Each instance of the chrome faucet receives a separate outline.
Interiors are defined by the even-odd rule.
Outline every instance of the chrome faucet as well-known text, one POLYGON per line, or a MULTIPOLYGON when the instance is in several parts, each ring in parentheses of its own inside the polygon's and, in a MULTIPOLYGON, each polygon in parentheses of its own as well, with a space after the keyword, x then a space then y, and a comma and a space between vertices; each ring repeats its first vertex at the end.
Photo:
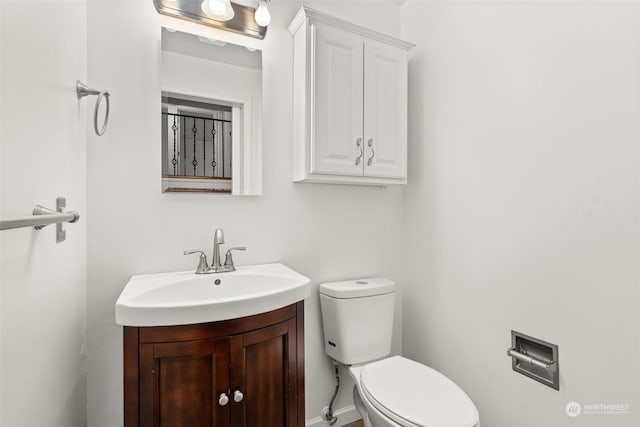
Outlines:
POLYGON ((214 241, 212 259, 212 264, 210 268, 213 272, 217 272, 221 271, 220 252, 220 244, 223 244, 225 242, 224 237, 224 233, 222 229, 216 229, 214 233, 214 241))
POLYGON ((208 265, 206 255, 202 250, 194 250, 184 251, 184 255, 187 255, 195 253, 199 253, 200 257, 198 266, 195 272, 197 274, 206 274, 228 272, 235 271, 235 268, 232 257, 232 251, 237 250, 246 250, 246 247, 232 247, 227 250, 224 264, 221 263, 220 250, 220 245, 225 243, 223 229, 216 229, 214 233, 214 243, 213 247, 212 264, 210 268, 208 265))

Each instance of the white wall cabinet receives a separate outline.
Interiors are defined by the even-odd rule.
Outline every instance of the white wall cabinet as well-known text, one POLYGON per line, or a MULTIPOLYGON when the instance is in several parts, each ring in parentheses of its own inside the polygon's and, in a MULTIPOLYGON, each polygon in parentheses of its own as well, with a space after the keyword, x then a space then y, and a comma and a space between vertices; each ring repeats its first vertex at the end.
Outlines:
POLYGON ((294 181, 347 184, 375 185, 406 184, 407 144, 407 51, 415 45, 341 20, 303 6, 289 28, 294 38, 294 181))

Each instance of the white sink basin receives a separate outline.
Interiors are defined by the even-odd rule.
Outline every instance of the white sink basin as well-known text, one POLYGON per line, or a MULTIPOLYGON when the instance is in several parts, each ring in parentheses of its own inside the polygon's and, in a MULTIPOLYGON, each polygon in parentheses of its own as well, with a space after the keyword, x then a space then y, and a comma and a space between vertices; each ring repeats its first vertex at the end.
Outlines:
POLYGON ((132 276, 116 302, 116 324, 128 326, 168 326, 201 323, 238 318, 274 310, 302 300, 310 295, 310 280, 282 264, 270 264, 238 267, 235 272, 211 274, 196 274, 192 271, 139 275, 132 276))

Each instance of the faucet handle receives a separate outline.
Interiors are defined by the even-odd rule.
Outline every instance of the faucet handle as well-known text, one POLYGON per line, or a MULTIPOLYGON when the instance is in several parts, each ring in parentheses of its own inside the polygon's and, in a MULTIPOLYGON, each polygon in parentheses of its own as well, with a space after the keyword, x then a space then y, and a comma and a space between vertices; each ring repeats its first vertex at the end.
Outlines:
POLYGON ((207 261, 206 255, 204 251, 198 250, 187 250, 183 252, 184 255, 188 255, 198 253, 200 254, 199 263, 196 270, 195 274, 203 274, 208 272, 209 268, 207 261))
POLYGON ((232 257, 232 251, 236 250, 245 251, 247 247, 232 247, 227 250, 226 253, 224 265, 226 267, 231 267, 232 269, 231 271, 235 270, 235 268, 232 257))

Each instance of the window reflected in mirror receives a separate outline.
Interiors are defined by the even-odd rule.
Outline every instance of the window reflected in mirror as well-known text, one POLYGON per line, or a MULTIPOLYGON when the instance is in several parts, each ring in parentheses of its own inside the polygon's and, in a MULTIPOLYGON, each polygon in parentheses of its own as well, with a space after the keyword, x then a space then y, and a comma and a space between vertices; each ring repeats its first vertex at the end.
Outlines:
POLYGON ((199 100, 187 99, 183 96, 163 92, 162 118, 163 152, 163 191, 173 192, 180 191, 193 191, 231 193, 232 165, 233 118, 232 107, 199 100))

